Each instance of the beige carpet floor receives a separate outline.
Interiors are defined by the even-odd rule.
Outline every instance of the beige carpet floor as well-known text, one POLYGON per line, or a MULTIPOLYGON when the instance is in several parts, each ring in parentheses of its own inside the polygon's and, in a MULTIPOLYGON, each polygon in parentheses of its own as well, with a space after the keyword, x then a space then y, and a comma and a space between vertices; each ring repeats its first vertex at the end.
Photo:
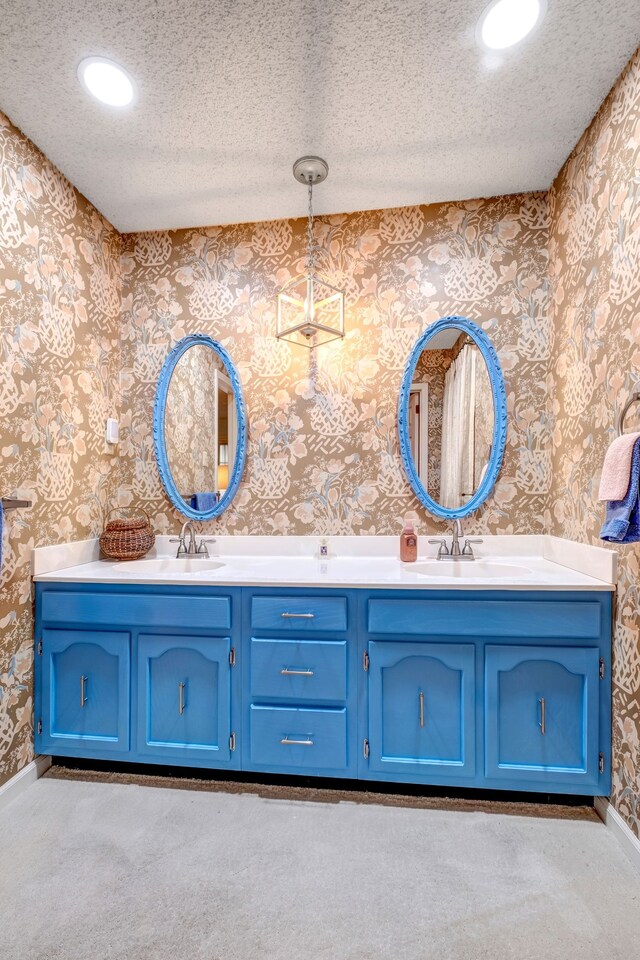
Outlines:
POLYGON ((293 960, 583 960, 637 960, 640 948, 640 877, 591 810, 438 801, 369 794, 227 784, 60 771, 39 781, 0 815, 0 956, 5 960, 293 960))

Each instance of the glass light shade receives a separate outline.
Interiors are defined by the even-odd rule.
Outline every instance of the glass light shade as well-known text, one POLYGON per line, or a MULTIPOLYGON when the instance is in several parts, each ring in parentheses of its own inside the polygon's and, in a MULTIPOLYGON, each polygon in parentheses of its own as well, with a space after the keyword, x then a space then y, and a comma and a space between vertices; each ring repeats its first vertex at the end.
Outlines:
POLYGON ((314 273, 297 276, 287 283, 277 296, 277 337, 310 348, 344 337, 344 297, 342 292, 320 276, 314 273))

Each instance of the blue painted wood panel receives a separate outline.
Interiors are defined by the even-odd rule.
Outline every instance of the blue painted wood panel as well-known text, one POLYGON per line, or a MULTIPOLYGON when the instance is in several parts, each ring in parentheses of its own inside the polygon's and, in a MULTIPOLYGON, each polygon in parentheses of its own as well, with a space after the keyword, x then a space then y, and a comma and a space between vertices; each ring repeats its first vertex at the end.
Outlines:
POLYGON ((596 787, 598 781, 599 650, 595 647, 571 648, 541 646, 488 646, 486 652, 486 772, 489 777, 545 780, 551 784, 576 778, 596 787))
POLYGON ((138 681, 140 685, 138 724, 138 748, 141 754, 155 754, 166 755, 174 753, 213 765, 227 764, 231 756, 229 741, 231 730, 231 683, 229 657, 231 647, 230 638, 140 635, 138 642, 138 681))
MULTIPOLYGON (((54 755, 309 775, 316 768, 321 775, 442 785, 606 795, 610 789, 611 739, 610 720, 610 593, 481 590, 477 591, 329 590, 321 589, 37 583, 36 588, 36 640, 43 639, 43 654, 36 652, 35 719, 42 721, 42 734, 36 733, 36 750, 54 755), (318 748, 273 742, 282 721, 306 711, 318 716, 318 748), (79 727, 79 683, 88 657, 107 694, 89 729, 87 712, 79 727), (544 754, 531 733, 531 697, 539 701, 542 681, 547 691, 544 754), (491 679, 487 649, 527 655, 491 679), (374 673, 380 665, 377 650, 386 652, 387 686, 364 668, 370 645, 374 673), (455 649, 472 649, 474 666, 445 660, 455 649), (313 656, 313 677, 279 674, 283 667, 307 666, 313 656), (533 682, 529 666, 531 648, 547 650, 533 682), (223 714, 200 708, 216 685, 223 714), (425 727, 414 728, 419 719, 417 680, 423 682, 425 727), (183 717, 189 716, 189 726, 177 720, 179 682, 185 683, 183 717), (280 612, 312 612, 311 628, 304 617, 285 624, 280 612), (56 664, 50 660, 54 640, 63 654, 69 645, 78 647, 56 664), (61 700, 52 695, 52 667, 59 669, 61 700), (158 643, 152 658, 142 656, 146 636, 158 643), (149 679, 158 692, 157 709, 149 711, 149 679), (237 750, 225 755, 228 730, 235 732, 237 750), (237 667, 227 665, 229 644, 236 648, 237 667), (580 689, 586 718, 580 740, 580 689), (603 662, 604 680, 593 680, 599 659, 603 662), (471 702, 465 677, 472 675, 471 702), (270 718, 253 724, 253 714, 270 718), (520 741, 519 725, 530 732, 520 741), (420 666, 402 664, 416 657, 420 666), (596 770, 600 753, 604 772, 596 770), (256 609, 259 627, 251 626, 256 609)), ((85 691, 97 690, 89 678, 85 691)))
POLYGON ((343 632, 347 629, 347 597, 292 595, 286 596, 254 596, 251 603, 251 626, 255 629, 284 631, 288 633, 343 632))
POLYGON ((252 699, 272 699, 306 701, 345 701, 347 696, 347 642, 338 640, 321 641, 315 640, 288 640, 252 638, 250 648, 250 665, 251 675, 250 686, 252 699))
POLYGON ((127 594, 120 596, 114 605, 113 596, 101 591, 91 592, 76 592, 49 590, 44 592, 42 598, 42 619, 49 623, 70 623, 81 624, 106 623, 131 627, 187 627, 193 629, 229 629, 231 625, 231 598, 227 596, 197 596, 163 595, 163 588, 159 587, 157 593, 127 594))
POLYGON ((346 708, 333 709, 280 707, 252 704, 250 714, 250 753, 252 761, 260 767, 269 766, 281 772, 323 772, 327 770, 348 772, 346 708))
POLYGON ((475 650, 472 644, 407 643, 390 641, 371 641, 369 645, 369 767, 374 771, 418 772, 427 768, 447 768, 456 776, 472 776, 475 772, 475 681, 474 670, 475 650))
POLYGON ((93 747, 109 752, 129 749, 129 682, 130 676, 129 649, 130 637, 128 633, 46 629, 42 635, 43 651, 40 658, 42 673, 42 701, 41 712, 43 728, 36 747, 40 751, 55 753, 58 746, 81 756, 90 755, 93 747))
POLYGON ((537 638, 554 637, 592 639, 599 638, 601 630, 601 608, 598 602, 539 601, 479 599, 440 600, 409 597, 400 599, 370 599, 368 603, 368 631, 373 634, 392 635, 537 638))

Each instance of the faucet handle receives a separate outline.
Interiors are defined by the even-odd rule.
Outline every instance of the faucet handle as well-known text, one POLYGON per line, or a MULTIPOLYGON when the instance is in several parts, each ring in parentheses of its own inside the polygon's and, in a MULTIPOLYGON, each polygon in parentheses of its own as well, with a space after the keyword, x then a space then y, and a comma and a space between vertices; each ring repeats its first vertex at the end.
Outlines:
POLYGON ((478 538, 474 539, 466 537, 464 547, 462 551, 462 555, 468 556, 469 555, 473 556, 472 544, 482 544, 484 539, 478 538))
POLYGON ((187 550, 184 537, 177 538, 170 538, 170 543, 177 543, 179 544, 176 556, 178 558, 187 555, 187 550))
POLYGON ((197 551, 197 555, 205 558, 209 558, 209 553, 206 544, 216 542, 215 538, 202 538, 198 546, 197 551))
POLYGON ((439 545, 438 558, 445 556, 449 556, 450 552, 445 538, 440 539, 429 539, 428 544, 439 545))

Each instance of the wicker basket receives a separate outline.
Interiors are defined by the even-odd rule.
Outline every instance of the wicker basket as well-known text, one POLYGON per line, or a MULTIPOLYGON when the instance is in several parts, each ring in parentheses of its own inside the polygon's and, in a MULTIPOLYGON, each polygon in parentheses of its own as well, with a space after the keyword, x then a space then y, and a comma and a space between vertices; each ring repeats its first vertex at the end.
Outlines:
POLYGON ((155 542, 155 536, 151 528, 150 519, 147 513, 141 507, 146 519, 137 518, 108 520, 113 510, 109 512, 105 526, 99 540, 101 551, 106 557, 117 560, 133 560, 143 558, 153 546, 155 542))

